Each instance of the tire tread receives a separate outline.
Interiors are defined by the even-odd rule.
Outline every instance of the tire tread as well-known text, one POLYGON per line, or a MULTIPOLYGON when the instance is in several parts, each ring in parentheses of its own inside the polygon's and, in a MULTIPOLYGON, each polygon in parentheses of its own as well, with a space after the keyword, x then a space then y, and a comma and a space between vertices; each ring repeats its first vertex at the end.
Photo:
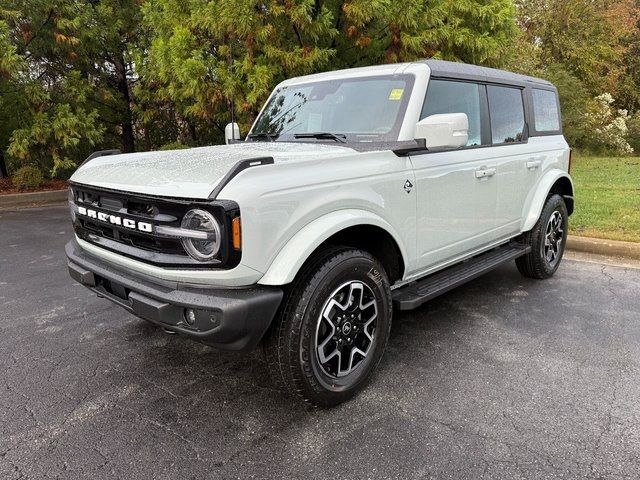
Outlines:
MULTIPOLYGON (((556 208, 560 208, 561 212, 565 219, 569 218, 564 199, 559 195, 553 194, 548 197, 538 220, 533 229, 521 235, 521 243, 531 246, 531 252, 515 260, 516 265, 520 273, 525 277, 535 279, 546 279, 552 276, 559 266, 561 259, 554 269, 549 270, 545 261, 540 254, 541 244, 544 240, 544 236, 547 220, 556 208)), ((565 245, 566 247, 566 234, 569 232, 565 232, 565 245)))
MULTIPOLYGON (((264 345, 265 357, 270 374, 278 386, 293 393, 311 405, 323 407, 329 407, 348 399, 346 395, 338 400, 328 395, 315 378, 310 359, 311 354, 305 346, 309 344, 310 329, 303 330, 304 324, 303 320, 310 298, 322 279, 334 268, 344 261, 358 256, 366 258, 374 263, 389 285, 383 268, 376 259, 366 252, 352 248, 336 246, 323 249, 304 265, 294 281, 288 286, 281 308, 265 338, 264 345), (303 332, 305 336, 300 343, 303 347, 301 352, 298 343, 303 332)), ((389 336, 391 321, 389 321, 381 339, 383 351, 389 336)), ((362 386, 366 383, 375 369, 376 364, 370 370, 366 378, 361 381, 362 386)), ((390 289, 386 287, 387 303, 391 307, 391 296, 390 289)))

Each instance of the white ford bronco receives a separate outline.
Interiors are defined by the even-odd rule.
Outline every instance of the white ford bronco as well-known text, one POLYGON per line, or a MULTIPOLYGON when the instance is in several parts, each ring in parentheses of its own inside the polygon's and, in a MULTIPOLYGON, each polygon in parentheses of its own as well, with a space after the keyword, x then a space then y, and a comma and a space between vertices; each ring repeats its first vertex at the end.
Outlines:
POLYGON ((524 276, 541 280, 554 274, 562 258, 566 241, 568 217, 573 211, 573 186, 569 175, 570 149, 563 135, 557 89, 547 81, 497 70, 441 61, 424 61, 324 73, 284 81, 275 88, 244 141, 234 141, 239 135, 237 124, 228 125, 229 144, 185 150, 124 154, 112 151, 96 152, 72 176, 69 201, 76 236, 66 247, 71 277, 140 318, 216 347, 245 351, 261 345, 275 382, 315 405, 331 406, 350 398, 365 385, 380 360, 388 340, 393 310, 413 310, 432 298, 513 259, 524 276))

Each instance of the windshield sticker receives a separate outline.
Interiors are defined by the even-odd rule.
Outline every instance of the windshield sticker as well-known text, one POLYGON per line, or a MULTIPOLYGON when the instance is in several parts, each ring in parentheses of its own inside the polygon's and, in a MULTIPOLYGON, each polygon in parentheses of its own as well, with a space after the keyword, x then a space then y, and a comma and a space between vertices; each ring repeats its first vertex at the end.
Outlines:
POLYGON ((401 100, 404 90, 403 88, 395 88, 397 89, 392 89, 389 95, 389 100, 396 101, 397 101, 401 100))

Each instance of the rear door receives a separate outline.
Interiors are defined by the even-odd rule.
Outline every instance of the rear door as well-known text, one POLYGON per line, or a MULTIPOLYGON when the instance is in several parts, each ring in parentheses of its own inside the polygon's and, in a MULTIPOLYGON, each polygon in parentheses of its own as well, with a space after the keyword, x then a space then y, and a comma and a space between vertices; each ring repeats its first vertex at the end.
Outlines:
POLYGON ((528 131, 526 123, 525 106, 526 97, 524 88, 499 85, 487 85, 487 92, 490 116, 492 146, 490 149, 497 164, 497 185, 498 191, 496 219, 499 237, 509 236, 519 233, 523 208, 527 197, 539 179, 543 158, 536 155, 534 149, 528 143, 528 131))
POLYGON ((422 270, 449 261, 483 247, 496 239, 497 165, 490 148, 486 148, 490 142, 486 93, 485 86, 472 82, 444 79, 430 79, 421 119, 434 114, 451 113, 466 113, 469 119, 469 140, 467 146, 461 149, 412 155, 411 160, 415 172, 417 199, 417 269, 422 270))

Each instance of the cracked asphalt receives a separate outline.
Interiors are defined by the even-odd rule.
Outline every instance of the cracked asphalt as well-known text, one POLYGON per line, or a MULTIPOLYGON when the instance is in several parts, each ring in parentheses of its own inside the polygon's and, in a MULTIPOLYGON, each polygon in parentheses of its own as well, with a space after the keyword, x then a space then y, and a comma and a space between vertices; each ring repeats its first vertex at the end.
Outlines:
POLYGON ((244 354, 217 351, 176 336, 170 336, 90 293, 69 279, 62 247, 72 234, 65 207, 0 212, 0 478, 129 478, 283 478, 358 479, 362 478, 545 479, 559 478, 640 479, 640 269, 616 267, 597 258, 585 262, 566 259, 555 278, 540 283, 522 278, 511 264, 433 301, 415 312, 395 316, 388 350, 372 383, 358 398, 333 410, 313 410, 273 389, 259 352, 244 354))

